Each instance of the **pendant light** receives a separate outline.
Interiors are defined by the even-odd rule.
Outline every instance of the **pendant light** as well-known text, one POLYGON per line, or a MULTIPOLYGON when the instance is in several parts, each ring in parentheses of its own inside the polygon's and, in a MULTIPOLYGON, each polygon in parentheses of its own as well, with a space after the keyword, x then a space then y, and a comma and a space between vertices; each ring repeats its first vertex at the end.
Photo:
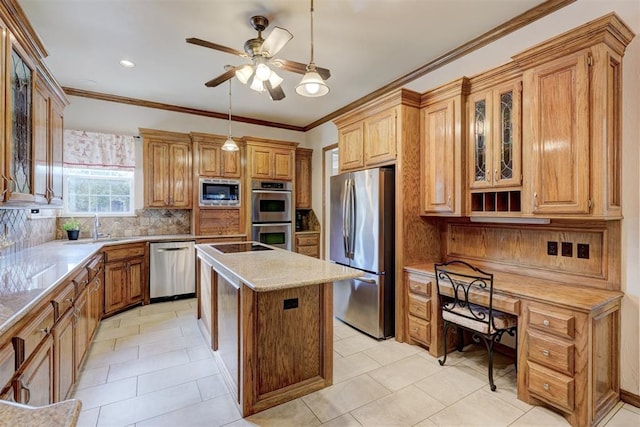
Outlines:
POLYGON ((310 0, 311 4, 310 12, 311 18, 311 36, 310 40, 311 54, 310 62, 306 68, 306 72, 301 81, 296 87, 296 92, 300 95, 308 97, 319 97, 325 95, 329 92, 329 88, 316 70, 316 66, 314 62, 313 24, 313 13, 314 9, 313 4, 313 0, 310 0))
POLYGON ((228 136, 226 140, 222 146, 221 149, 225 151, 238 151, 239 149, 238 145, 233 139, 231 135, 231 121, 232 123, 231 116, 231 79, 229 79, 229 89, 228 112, 228 136))

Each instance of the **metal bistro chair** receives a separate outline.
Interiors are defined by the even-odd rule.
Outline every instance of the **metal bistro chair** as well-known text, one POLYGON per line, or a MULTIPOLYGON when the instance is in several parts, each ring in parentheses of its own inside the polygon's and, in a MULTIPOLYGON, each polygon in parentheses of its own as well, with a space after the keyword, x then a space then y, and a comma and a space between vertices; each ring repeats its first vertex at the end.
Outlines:
POLYGON ((499 342, 505 332, 516 338, 516 358, 517 356, 517 317, 513 315, 493 309, 493 274, 487 273, 463 261, 456 261, 445 263, 438 263, 434 264, 440 309, 443 321, 444 358, 438 361, 441 366, 445 364, 447 356, 447 332, 450 326, 456 326, 458 337, 458 351, 462 351, 463 343, 462 329, 472 332, 472 340, 478 344, 481 338, 488 351, 488 376, 491 390, 495 391, 496 387, 493 381, 493 351, 495 343, 499 342), (483 299, 483 305, 478 305, 470 302, 474 297, 483 299), (484 306, 484 301, 488 301, 488 305, 484 306))

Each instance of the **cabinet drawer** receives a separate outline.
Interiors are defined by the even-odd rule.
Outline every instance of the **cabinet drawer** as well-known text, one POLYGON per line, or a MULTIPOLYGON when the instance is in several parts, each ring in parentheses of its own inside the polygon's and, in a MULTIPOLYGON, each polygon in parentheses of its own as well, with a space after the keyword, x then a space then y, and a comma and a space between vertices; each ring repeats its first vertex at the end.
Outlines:
POLYGON ((561 341, 545 335, 532 332, 527 332, 528 346, 528 359, 534 361, 550 368, 558 370, 570 376, 574 375, 574 344, 561 341))
POLYGON ((427 282, 426 283, 414 280, 409 276, 408 282, 409 290, 410 292, 422 295, 429 297, 431 294, 431 281, 427 282))
POLYGON ((75 286, 75 291, 76 297, 82 293, 86 287, 89 282, 89 274, 86 268, 83 268, 80 273, 77 274, 73 277, 72 281, 75 286))
POLYGON ((25 325, 13 339, 15 354, 16 352, 16 369, 28 358, 44 338, 48 335, 52 328, 54 323, 54 311, 52 305, 47 305, 40 311, 38 315, 25 325))
POLYGON ((422 319, 409 315, 409 319, 408 323, 409 329, 409 333, 410 337, 418 341, 428 344, 430 343, 430 323, 422 319))
POLYGON ((544 400, 554 405, 573 412, 574 406, 574 379, 538 365, 534 363, 528 363, 528 389, 531 393, 544 400))
POLYGON ((88 280, 91 281, 104 267, 104 257, 102 253, 97 255, 88 263, 86 267, 89 275, 88 280))
POLYGON ((76 291, 74 281, 68 283, 64 286, 63 290, 52 299, 52 303, 54 310, 54 318, 56 322, 58 321, 67 310, 71 308, 75 299, 76 291))
POLYGON ((425 298, 421 296, 409 293, 409 314, 422 318, 426 320, 430 320, 431 303, 430 299, 425 298))
POLYGON ((319 257, 319 247, 317 246, 298 246, 297 248, 297 252, 301 254, 313 257, 319 257))
POLYGON ((105 262, 109 262, 144 256, 145 254, 145 243, 130 245, 116 247, 105 250, 105 262))
POLYGON ((543 307, 529 306, 529 325, 535 328, 566 338, 573 339, 575 334, 575 318, 572 313, 568 312, 554 311, 549 310, 543 307))
POLYGON ((319 235, 296 235, 296 245, 299 246, 315 246, 319 245, 319 235))

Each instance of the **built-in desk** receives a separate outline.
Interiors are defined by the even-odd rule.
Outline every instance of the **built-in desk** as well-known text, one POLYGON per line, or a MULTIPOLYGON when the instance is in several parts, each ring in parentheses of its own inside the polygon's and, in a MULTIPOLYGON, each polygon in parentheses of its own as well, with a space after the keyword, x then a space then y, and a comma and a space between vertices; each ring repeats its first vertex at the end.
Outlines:
MULTIPOLYGON (((567 285, 514 274, 494 272, 494 308, 518 315, 518 398, 530 404, 548 406, 560 411, 573 426, 595 425, 619 400, 619 336, 621 292, 567 285)), ((408 336, 411 342, 427 346, 434 357, 442 356, 443 350, 442 321, 439 310, 433 263, 405 267, 404 275, 408 312, 408 336)), ((477 292, 470 298, 477 304, 488 305, 487 293, 477 292)))

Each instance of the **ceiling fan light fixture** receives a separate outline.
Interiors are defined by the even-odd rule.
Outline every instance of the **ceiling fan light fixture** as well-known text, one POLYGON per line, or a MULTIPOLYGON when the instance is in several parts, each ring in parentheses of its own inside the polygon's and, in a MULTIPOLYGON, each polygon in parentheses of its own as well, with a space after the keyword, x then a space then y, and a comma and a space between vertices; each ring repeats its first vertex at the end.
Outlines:
POLYGON ((236 69, 235 74, 239 81, 240 81, 244 84, 247 84, 254 72, 254 70, 252 66, 248 64, 246 64, 236 69))
POLYGON ((250 88, 255 91, 260 92, 264 92, 265 90, 264 84, 262 80, 261 80, 256 76, 254 76, 251 83, 250 88))
POLYGON ((300 83, 296 87, 296 93, 302 96, 309 97, 318 97, 326 95, 329 91, 329 87, 325 83, 321 76, 317 72, 312 63, 307 69, 307 73, 303 77, 300 83))
POLYGON ((277 88, 283 81, 283 79, 278 75, 275 72, 271 71, 271 74, 268 80, 270 83, 272 88, 277 88))
POLYGON ((257 64, 255 71, 255 77, 261 81, 263 82, 269 79, 272 73, 271 69, 270 69, 265 63, 261 62, 257 64))

